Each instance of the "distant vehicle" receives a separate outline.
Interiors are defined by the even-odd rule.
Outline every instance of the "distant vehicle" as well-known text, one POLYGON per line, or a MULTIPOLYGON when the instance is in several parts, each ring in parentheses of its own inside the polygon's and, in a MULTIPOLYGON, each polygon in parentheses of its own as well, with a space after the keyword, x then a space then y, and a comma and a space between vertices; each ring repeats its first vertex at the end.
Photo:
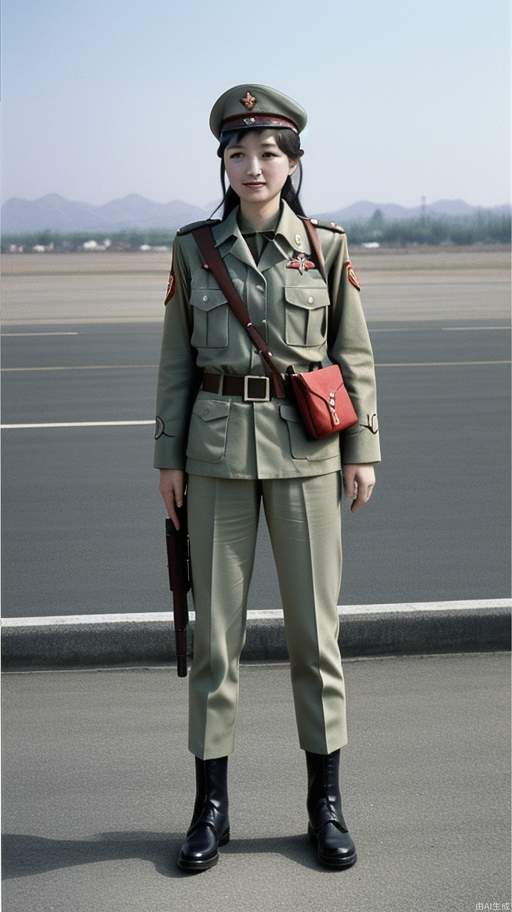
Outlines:
POLYGON ((374 248, 378 248, 380 247, 380 243, 376 241, 372 241, 374 242, 364 242, 360 245, 363 247, 372 249, 374 248))
POLYGON ((92 250, 96 252, 101 251, 105 251, 107 248, 107 246, 103 244, 99 244, 96 240, 90 239, 92 240, 85 241, 82 245, 83 250, 92 250))

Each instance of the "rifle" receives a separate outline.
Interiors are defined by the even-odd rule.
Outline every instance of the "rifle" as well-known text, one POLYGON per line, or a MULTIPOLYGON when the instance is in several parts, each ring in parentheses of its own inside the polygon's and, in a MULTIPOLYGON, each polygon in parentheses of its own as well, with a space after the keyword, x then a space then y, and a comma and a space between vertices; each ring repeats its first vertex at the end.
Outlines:
POLYGON ((187 676, 187 631, 188 619, 187 592, 191 587, 190 544, 187 521, 187 503, 185 494, 183 500, 183 505, 175 508, 181 529, 176 530, 171 518, 165 518, 167 558, 170 589, 173 595, 173 609, 176 645, 177 676, 187 676))

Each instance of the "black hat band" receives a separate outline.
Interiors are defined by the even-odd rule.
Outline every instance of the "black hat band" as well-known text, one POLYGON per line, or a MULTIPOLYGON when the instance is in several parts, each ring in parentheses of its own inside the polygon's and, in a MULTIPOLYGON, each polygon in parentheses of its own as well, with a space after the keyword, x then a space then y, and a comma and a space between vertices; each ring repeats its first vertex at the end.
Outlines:
POLYGON ((297 126, 292 120, 281 115, 261 114, 256 113, 248 116, 236 115, 227 118, 222 122, 221 129, 221 137, 224 132, 255 127, 282 127, 291 129, 297 133, 299 132, 297 126))

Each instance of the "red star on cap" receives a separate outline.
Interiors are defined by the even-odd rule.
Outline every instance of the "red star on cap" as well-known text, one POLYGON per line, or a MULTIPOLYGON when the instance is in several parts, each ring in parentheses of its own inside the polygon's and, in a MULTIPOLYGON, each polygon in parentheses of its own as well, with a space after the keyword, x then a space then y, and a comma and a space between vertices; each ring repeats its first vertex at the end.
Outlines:
POLYGON ((257 99, 251 94, 249 90, 248 90, 243 98, 240 99, 241 104, 245 106, 247 110, 252 110, 257 101, 257 99))

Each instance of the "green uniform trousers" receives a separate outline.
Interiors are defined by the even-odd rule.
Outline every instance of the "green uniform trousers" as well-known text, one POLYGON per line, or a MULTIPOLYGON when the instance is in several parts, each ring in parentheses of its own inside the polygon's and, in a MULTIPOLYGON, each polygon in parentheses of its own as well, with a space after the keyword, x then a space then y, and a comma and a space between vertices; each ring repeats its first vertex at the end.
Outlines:
POLYGON ((339 623, 337 607, 342 571, 341 516, 342 486, 341 471, 321 475, 272 479, 235 479, 189 474, 187 491, 192 587, 195 615, 192 663, 189 676, 189 750, 203 760, 229 755, 234 750, 239 691, 239 661, 246 638, 247 596, 253 569, 261 496, 263 502, 280 588, 299 743, 302 749, 325 755, 347 744, 345 685, 338 639, 339 623))

